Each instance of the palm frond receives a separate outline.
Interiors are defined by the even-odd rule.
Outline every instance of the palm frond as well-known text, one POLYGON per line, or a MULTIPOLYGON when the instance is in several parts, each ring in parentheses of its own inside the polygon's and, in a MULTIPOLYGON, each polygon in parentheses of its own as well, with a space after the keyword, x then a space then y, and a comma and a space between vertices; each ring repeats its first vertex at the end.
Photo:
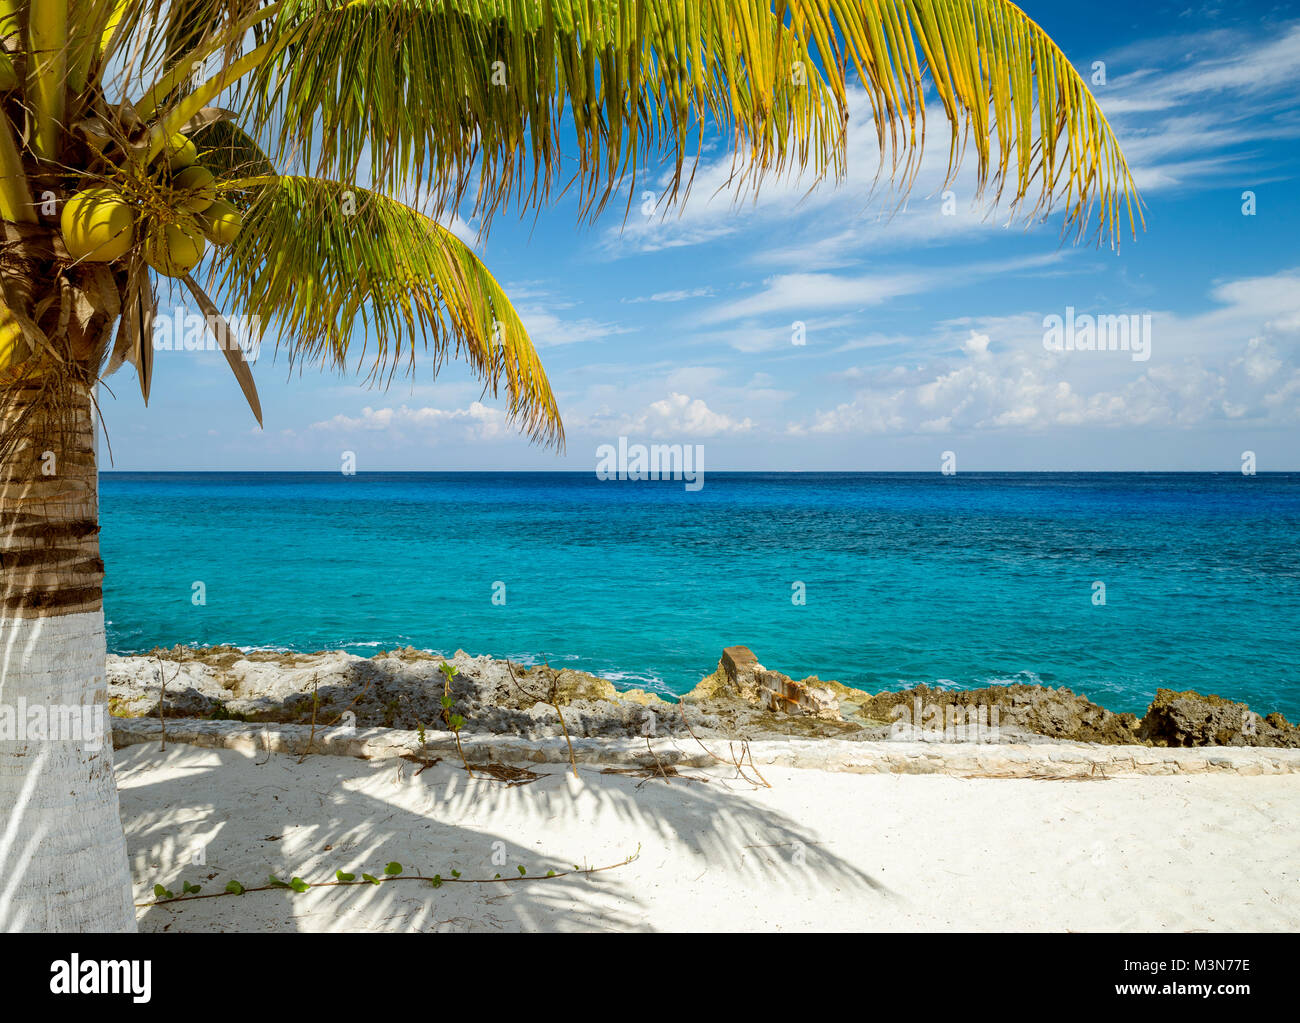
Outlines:
POLYGON ((561 445, 564 431, 550 386, 524 325, 499 285, 468 245, 438 223, 409 206, 369 190, 303 175, 232 181, 252 197, 239 237, 214 271, 215 291, 274 335, 293 361, 315 361, 342 371, 351 359, 370 366, 370 379, 386 383, 401 366, 414 369, 419 352, 428 351, 435 374, 448 357, 464 358, 494 396, 503 383, 510 418, 534 440, 561 445))
POLYGON ((30 105, 32 122, 31 143, 33 151, 42 159, 51 160, 57 158, 59 140, 66 107, 68 54, 68 0, 44 0, 27 11, 27 72, 26 97, 30 105))
POLYGON ((122 312, 114 345, 103 373, 103 378, 112 375, 123 363, 130 362, 135 368, 144 403, 148 405, 152 383, 153 357, 153 324, 156 311, 156 304, 149 270, 138 252, 132 259, 127 269, 127 282, 122 301, 122 312))
POLYGON ((209 329, 214 335, 220 349, 223 353, 259 426, 263 426, 263 415, 260 401, 252 373, 236 335, 213 301, 190 276, 186 275, 182 280, 203 311, 209 329))
POLYGON ((219 42, 220 60, 228 62, 240 43, 239 34, 229 31, 270 5, 265 0, 110 0, 99 0, 81 19, 81 30, 98 38, 101 62, 122 51, 129 53, 129 69, 132 74, 161 76, 164 95, 181 86, 193 72, 191 62, 197 54, 204 58, 213 53, 213 42, 219 42))
POLYGON ((700 140, 706 119, 723 127, 743 155, 740 178, 751 181, 795 164, 822 172, 841 168, 843 115, 826 83, 809 64, 800 74, 795 67, 808 61, 807 42, 762 0, 692 3, 672 0, 359 0, 346 4, 323 0, 283 0, 270 32, 286 44, 251 77, 252 132, 274 131, 276 162, 296 151, 315 155, 315 174, 348 180, 360 172, 389 193, 417 187, 454 209, 477 179, 478 214, 487 216, 511 195, 534 205, 546 200, 554 184, 571 180, 559 150, 562 136, 576 137, 576 178, 583 212, 598 212, 613 191, 654 157, 666 152, 674 159, 671 193, 679 191, 693 134, 700 140))
POLYGON ((957 171, 967 139, 974 144, 978 192, 993 181, 999 200, 1009 184, 1013 203, 1037 196, 1027 214, 1030 219, 1064 204, 1064 231, 1083 235, 1091 222, 1098 237, 1117 243, 1125 215, 1131 234, 1144 219, 1137 188, 1118 141, 1086 83, 1052 39, 1011 0, 789 0, 795 25, 808 25, 822 62, 851 61, 871 98, 880 145, 905 192, 915 178, 925 134, 925 82, 930 80, 944 108, 951 128, 949 178, 957 171))
POLYGON ((202 164, 222 179, 273 177, 277 172, 270 158, 252 136, 230 120, 218 120, 198 128, 188 135, 200 152, 202 164))
POLYGON ((852 65, 872 101, 884 167, 904 193, 914 182, 925 140, 926 88, 930 81, 951 123, 949 175, 957 170, 970 138, 980 192, 991 182, 1032 218, 1064 203, 1066 229, 1082 232, 1092 223, 1115 243, 1124 213, 1133 232, 1142 215, 1135 185, 1113 132, 1080 76, 1049 36, 1008 0, 716 0, 534 0, 282 0, 268 32, 283 44, 251 75, 252 131, 273 133, 272 157, 314 153, 316 174, 349 179, 360 171, 384 190, 424 189, 451 209, 476 182, 478 213, 486 217, 508 198, 539 205, 558 183, 578 185, 583 214, 598 212, 617 186, 635 183, 638 168, 666 153, 673 162, 670 193, 680 190, 692 139, 709 119, 733 138, 739 184, 753 184, 794 164, 816 177, 844 171, 843 127, 848 107, 847 65, 852 65), (577 141, 572 164, 561 161, 561 140, 568 131, 577 141))

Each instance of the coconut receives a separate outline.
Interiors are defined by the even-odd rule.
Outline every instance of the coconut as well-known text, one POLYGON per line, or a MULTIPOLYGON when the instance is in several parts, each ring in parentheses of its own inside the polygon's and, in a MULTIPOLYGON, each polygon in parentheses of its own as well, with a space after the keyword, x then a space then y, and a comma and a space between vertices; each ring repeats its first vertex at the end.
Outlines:
POLYGON ((161 274, 171 277, 183 277, 199 263, 205 251, 206 243, 202 234, 195 224, 175 224, 153 225, 145 235, 144 254, 147 264, 161 274))
POLYGON ((227 246, 233 242, 241 230, 243 223, 242 215, 236 206, 227 201, 218 199, 204 211, 198 214, 197 218, 208 240, 219 246, 227 246))
POLYGON ((169 167, 173 173, 181 171, 195 164, 198 158, 198 153, 194 142, 182 135, 176 135, 168 146, 169 158, 169 167))
POLYGON ((178 195, 180 206, 193 212, 200 212, 208 208, 216 199, 215 179, 211 172, 198 164, 181 169, 172 179, 172 188, 178 195))
POLYGON ((21 328, 16 320, 7 313, 0 315, 0 381, 14 374, 29 355, 30 350, 21 328))
POLYGON ((130 248, 134 239, 134 214, 131 206, 124 201, 120 193, 108 188, 96 188, 77 193, 64 203, 60 223, 65 245, 74 260, 106 262, 122 257, 130 248))
MULTIPOLYGON (((178 132, 171 135, 162 146, 159 152, 154 158, 166 161, 173 171, 178 171, 193 164, 197 159, 197 149, 187 136, 178 132)), ((153 126, 149 133, 151 140, 157 140, 163 134, 158 126, 153 126)))

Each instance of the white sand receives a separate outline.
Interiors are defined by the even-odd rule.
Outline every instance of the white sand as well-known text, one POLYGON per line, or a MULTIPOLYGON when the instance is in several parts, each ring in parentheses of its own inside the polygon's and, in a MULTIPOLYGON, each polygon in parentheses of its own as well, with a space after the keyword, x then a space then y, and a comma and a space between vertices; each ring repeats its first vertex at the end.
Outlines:
POLYGON ((263 754, 141 742, 118 751, 116 763, 138 902, 148 901, 155 881, 180 892, 182 877, 217 892, 233 877, 250 886, 276 876, 328 880, 336 869, 377 873, 392 859, 411 871, 480 878, 571 867, 615 863, 641 847, 639 860, 615 870, 585 876, 504 884, 455 884, 436 890, 416 881, 305 892, 264 892, 138 910, 145 930, 401 931, 406 930, 1109 930, 1300 930, 1300 775, 1245 777, 1230 774, 1065 781, 852 774, 764 767, 771 789, 757 789, 712 770, 707 781, 630 779, 581 765, 579 783, 559 764, 534 765, 545 778, 519 788, 469 777, 447 761, 420 773, 407 761, 263 754), (190 865, 191 852, 202 846, 206 866, 190 865), (493 864, 494 845, 505 852, 505 864, 493 864))

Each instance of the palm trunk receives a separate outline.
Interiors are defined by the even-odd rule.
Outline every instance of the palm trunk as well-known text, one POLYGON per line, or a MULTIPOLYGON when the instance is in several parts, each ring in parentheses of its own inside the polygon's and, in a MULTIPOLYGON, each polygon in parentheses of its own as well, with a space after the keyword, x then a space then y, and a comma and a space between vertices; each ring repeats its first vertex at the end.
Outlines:
POLYGON ((0 861, 0 931, 134 931, 132 894, 113 768, 105 679, 106 644, 102 606, 103 565, 99 555, 94 413, 88 388, 70 384, 52 409, 35 386, 6 405, 0 431, 22 415, 21 440, 0 465, 0 861))

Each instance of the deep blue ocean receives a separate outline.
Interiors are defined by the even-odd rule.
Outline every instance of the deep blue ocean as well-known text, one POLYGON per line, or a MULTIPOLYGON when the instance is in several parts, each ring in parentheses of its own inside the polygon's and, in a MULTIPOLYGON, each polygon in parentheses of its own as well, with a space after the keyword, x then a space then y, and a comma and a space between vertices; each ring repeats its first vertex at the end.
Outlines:
POLYGON ((1018 681, 1067 686, 1112 709, 1142 713, 1158 686, 1214 692, 1300 718, 1300 474, 964 474, 712 473, 693 494, 679 482, 600 481, 591 473, 411 473, 342 475, 281 473, 104 473, 100 481, 110 650, 121 653, 180 643, 311 650, 342 648, 365 655, 406 644, 450 654, 454 650, 583 668, 629 686, 684 693, 715 667, 723 646, 747 644, 764 664, 797 677, 814 674, 873 691, 924 682, 959 688, 1018 681))

